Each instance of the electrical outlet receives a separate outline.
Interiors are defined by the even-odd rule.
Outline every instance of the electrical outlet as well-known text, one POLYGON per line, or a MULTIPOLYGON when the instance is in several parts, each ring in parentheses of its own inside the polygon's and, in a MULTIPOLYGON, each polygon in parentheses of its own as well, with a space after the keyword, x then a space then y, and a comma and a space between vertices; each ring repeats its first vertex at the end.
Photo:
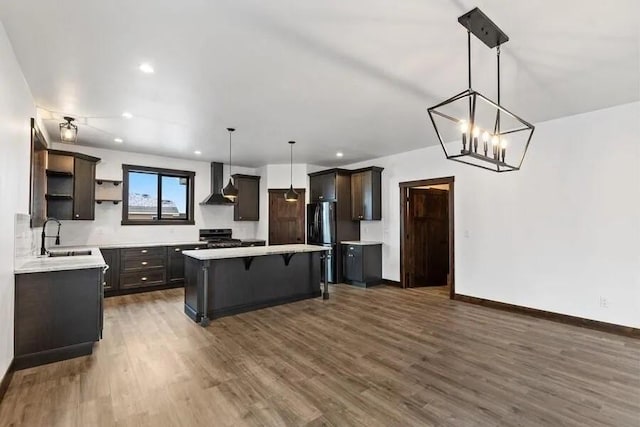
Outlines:
POLYGON ((603 297, 600 297, 599 302, 600 308, 604 308, 604 309, 608 308, 609 304, 607 298, 603 297))

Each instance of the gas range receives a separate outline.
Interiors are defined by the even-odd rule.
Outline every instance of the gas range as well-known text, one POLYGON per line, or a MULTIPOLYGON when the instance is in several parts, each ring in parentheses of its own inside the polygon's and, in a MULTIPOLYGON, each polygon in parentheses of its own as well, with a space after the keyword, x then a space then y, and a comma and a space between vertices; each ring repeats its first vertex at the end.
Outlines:
POLYGON ((199 238, 200 241, 207 242, 207 248, 212 249, 221 248, 225 248, 240 247, 242 243, 241 244, 241 240, 232 238, 232 229, 200 229, 199 238))

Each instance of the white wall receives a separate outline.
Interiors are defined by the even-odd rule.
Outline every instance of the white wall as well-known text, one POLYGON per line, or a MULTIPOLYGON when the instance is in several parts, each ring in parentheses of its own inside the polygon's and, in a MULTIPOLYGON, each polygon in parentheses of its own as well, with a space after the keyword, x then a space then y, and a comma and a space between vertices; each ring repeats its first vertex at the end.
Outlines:
MULTIPOLYGON (((122 180, 122 164, 130 164, 192 171, 196 172, 195 183, 195 225, 168 226, 164 225, 141 226, 121 225, 122 211, 122 204, 117 205, 106 203, 96 205, 95 221, 63 221, 61 232, 61 245, 91 245, 127 243, 178 242, 197 241, 200 228, 231 228, 235 238, 255 238, 258 222, 233 222, 233 206, 202 206, 198 204, 210 194, 210 162, 195 161, 88 147, 57 143, 53 143, 54 149, 79 152, 101 158, 96 170, 96 178, 122 180)), ((254 169, 233 166, 232 173, 256 174, 254 169)), ((225 181, 228 177, 228 170, 225 165, 224 174, 225 181)))
POLYGON ((13 357, 14 275, 14 216, 16 212, 28 213, 29 205, 30 135, 30 118, 35 116, 36 112, 31 93, 20 68, 2 23, 0 23, 0 144, 2 151, 0 158, 0 198, 2 205, 0 212, 0 235, 3 236, 0 243, 0 378, 4 375, 13 357))
POLYGON ((399 182, 455 175, 455 257, 457 293, 628 326, 640 328, 640 102, 537 124, 533 140, 521 171, 499 174, 445 160, 441 147, 437 146, 354 164, 348 167, 383 166, 383 221, 362 222, 362 240, 380 240, 384 241, 383 274, 386 279, 399 280, 399 182), (600 297, 607 299, 608 308, 600 308, 600 297))

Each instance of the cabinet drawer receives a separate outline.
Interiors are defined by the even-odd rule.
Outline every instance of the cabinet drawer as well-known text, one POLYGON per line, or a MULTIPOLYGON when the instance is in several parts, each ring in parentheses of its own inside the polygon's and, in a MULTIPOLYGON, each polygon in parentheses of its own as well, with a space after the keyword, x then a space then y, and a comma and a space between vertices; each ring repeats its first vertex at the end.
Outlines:
POLYGON ((121 249, 121 255, 123 260, 134 257, 163 257, 165 253, 165 247, 159 246, 157 247, 141 247, 121 249))
POLYGON ((155 268, 165 268, 165 256, 148 256, 144 257, 132 258, 124 259, 121 264, 122 266, 121 272, 125 272, 143 270, 155 268))
POLYGON ((127 273, 120 274, 120 288, 125 289, 141 287, 164 285, 166 281, 164 270, 156 269, 158 270, 153 270, 127 273))

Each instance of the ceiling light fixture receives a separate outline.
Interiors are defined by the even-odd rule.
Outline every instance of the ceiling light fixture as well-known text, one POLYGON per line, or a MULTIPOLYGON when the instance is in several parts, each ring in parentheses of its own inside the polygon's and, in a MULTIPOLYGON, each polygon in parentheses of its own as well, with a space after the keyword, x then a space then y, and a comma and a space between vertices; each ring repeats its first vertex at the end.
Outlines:
POLYGON ((123 139, 118 137, 116 137, 115 139, 114 137, 114 142, 117 143, 123 143, 123 139))
POLYGON ((76 142, 78 129, 76 124, 71 123, 76 120, 71 117, 66 116, 62 118, 66 121, 59 124, 60 133, 60 137, 61 141, 71 143, 76 142))
POLYGON ((197 150, 195 150, 194 153, 196 155, 201 155, 202 153, 201 151, 197 150))
POLYGON ((148 63, 142 63, 141 65, 140 63, 139 70, 142 72, 146 74, 153 74, 155 70, 154 69, 152 65, 148 63))
POLYGON ((225 197, 234 203, 238 196, 238 189, 234 185, 232 181, 231 167, 232 155, 231 157, 232 137, 232 133, 236 130, 233 128, 226 128, 229 133, 229 180, 227 184, 222 191, 224 197, 225 197))
POLYGON ((336 155, 336 157, 341 158, 345 155, 341 152, 337 152, 336 155))
POLYGON ((534 126, 511 112, 500 104, 500 59, 501 45, 509 41, 509 37, 498 27, 478 8, 474 9, 458 18, 458 22, 467 29, 468 69, 468 89, 428 109, 429 115, 440 143, 448 159, 497 172, 504 172, 520 170, 534 131, 534 126), (492 49, 497 47, 497 102, 494 102, 473 89, 471 82, 471 33, 492 49), (462 148, 458 154, 456 147, 460 147, 455 143, 444 143, 458 137, 461 133, 462 148), (506 151, 507 147, 506 135, 509 135, 509 162, 507 163, 506 151), (478 153, 479 137, 482 141, 482 152, 478 153), (491 141, 492 150, 489 154, 489 141, 491 141))
POLYGON ((290 147, 290 187, 287 191, 284 196, 286 201, 290 202, 294 202, 298 201, 299 195, 294 189, 292 184, 293 170, 293 146, 295 143, 295 141, 289 141, 290 147))
POLYGON ((133 118, 133 114, 129 112, 126 111, 122 113, 122 117, 128 119, 129 119, 133 118))

